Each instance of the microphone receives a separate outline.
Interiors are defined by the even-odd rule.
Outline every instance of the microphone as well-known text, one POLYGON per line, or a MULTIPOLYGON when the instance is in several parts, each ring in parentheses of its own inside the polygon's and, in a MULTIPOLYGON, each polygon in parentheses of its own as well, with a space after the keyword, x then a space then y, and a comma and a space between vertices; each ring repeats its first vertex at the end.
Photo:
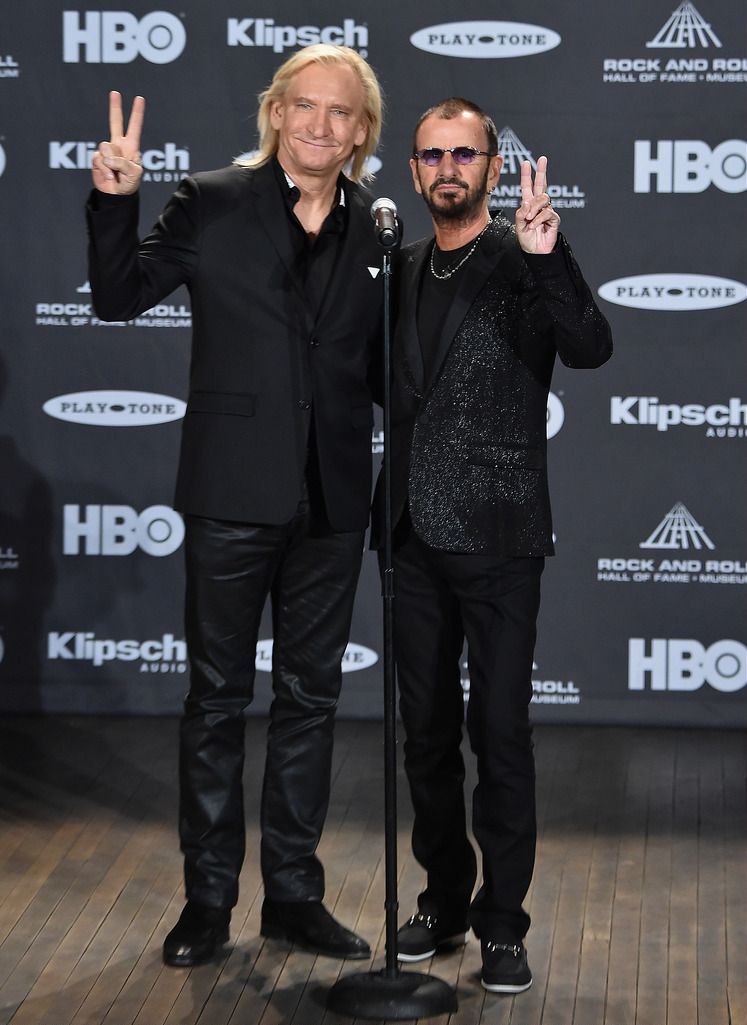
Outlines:
POLYGON ((375 223, 375 229, 378 242, 383 248, 390 248, 397 243, 399 235, 399 229, 397 221, 397 211, 396 206, 392 200, 383 197, 374 201, 371 207, 371 215, 375 223))

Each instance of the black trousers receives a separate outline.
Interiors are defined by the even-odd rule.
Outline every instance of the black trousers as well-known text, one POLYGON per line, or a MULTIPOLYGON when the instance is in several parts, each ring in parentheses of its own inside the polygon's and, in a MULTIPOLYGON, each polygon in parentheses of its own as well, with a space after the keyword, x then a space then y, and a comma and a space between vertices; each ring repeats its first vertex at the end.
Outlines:
POLYGON ((531 679, 543 559, 452 553, 430 548, 410 530, 402 544, 395 539, 395 638, 400 709, 405 731, 405 764, 414 810, 412 850, 427 874, 427 885, 419 900, 420 909, 459 919, 468 912, 475 934, 502 942, 516 942, 526 934, 530 921, 522 906, 533 873, 536 838, 534 759, 528 710, 532 692, 531 679), (465 768, 460 748, 464 716, 464 698, 460 680, 460 656, 467 637, 470 690, 466 719, 469 741, 477 760, 478 784, 473 795, 472 825, 482 856, 482 886, 469 906, 477 875, 476 857, 467 836, 464 791, 465 768))
POLYGON ((324 892, 324 871, 315 854, 328 808, 334 719, 341 683, 341 661, 348 639, 363 544, 363 532, 337 533, 314 527, 305 497, 291 522, 281 526, 261 526, 188 516, 186 520, 186 631, 192 677, 180 729, 180 841, 185 860, 186 898, 206 906, 228 908, 237 902, 239 875, 246 849, 242 781, 244 757, 244 712, 253 696, 257 636, 265 599, 271 594, 273 626, 273 688, 261 808, 261 865, 266 896, 278 901, 320 900, 324 892))

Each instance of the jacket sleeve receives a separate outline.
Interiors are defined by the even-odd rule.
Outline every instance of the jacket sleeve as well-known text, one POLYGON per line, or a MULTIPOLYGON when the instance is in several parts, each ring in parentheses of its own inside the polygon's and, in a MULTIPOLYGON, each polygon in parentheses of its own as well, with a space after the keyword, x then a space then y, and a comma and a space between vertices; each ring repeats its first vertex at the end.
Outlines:
POLYGON ((163 211, 152 231, 142 242, 138 242, 139 195, 116 197, 93 190, 86 206, 86 212, 89 242, 88 251, 89 274, 94 308, 101 320, 127 320, 150 308, 170 294, 181 284, 188 283, 197 265, 199 234, 199 189, 193 179, 185 179, 163 211))
POLYGON ((612 339, 610 326, 598 307, 565 238, 560 234, 554 253, 545 255, 523 254, 525 263, 537 288, 538 296, 551 320, 555 347, 563 364, 571 368, 595 368, 605 363, 612 355, 612 339))

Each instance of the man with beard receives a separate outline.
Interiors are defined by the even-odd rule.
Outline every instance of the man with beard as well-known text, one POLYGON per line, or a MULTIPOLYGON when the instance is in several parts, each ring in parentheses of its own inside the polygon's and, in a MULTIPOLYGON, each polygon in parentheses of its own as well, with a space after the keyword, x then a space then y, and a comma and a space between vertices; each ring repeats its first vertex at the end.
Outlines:
MULTIPOLYGON (((554 553, 546 467, 546 405, 556 353, 567 367, 592 369, 611 356, 611 336, 563 236, 546 191, 546 158, 521 166, 521 200, 513 228, 501 214, 491 219, 487 201, 502 168, 493 121, 472 102, 453 97, 428 110, 417 123, 411 167, 414 185, 430 209, 436 237, 414 243, 402 250, 398 280, 398 319, 394 337, 391 445, 395 636, 401 714, 406 732, 405 765, 414 809, 413 852, 428 875, 417 911, 398 932, 398 958, 416 962, 464 941, 470 925, 481 942, 483 987, 494 992, 517 993, 530 987, 532 979, 523 942, 531 920, 522 905, 532 877, 536 837, 533 756, 528 708, 532 693, 531 674, 544 557, 554 553), (476 856, 467 836, 461 746, 464 705, 459 662, 466 637, 470 682, 467 728, 479 778, 473 801, 473 830, 482 855, 482 885, 471 901, 477 874, 476 856)), ((378 486, 375 507, 374 546, 382 547, 383 489, 378 486)))

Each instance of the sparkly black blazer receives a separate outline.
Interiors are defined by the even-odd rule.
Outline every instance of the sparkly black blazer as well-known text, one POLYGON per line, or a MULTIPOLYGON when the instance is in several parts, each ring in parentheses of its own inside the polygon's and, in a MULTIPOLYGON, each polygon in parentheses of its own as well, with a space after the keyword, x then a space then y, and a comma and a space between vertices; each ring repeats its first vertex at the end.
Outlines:
MULTIPOLYGON (((401 250, 395 284, 398 315, 393 341, 392 423, 391 438, 393 523, 397 523, 408 502, 414 531, 436 549, 507 556, 541 556, 553 554, 552 527, 546 464, 546 404, 556 354, 570 368, 595 368, 611 357, 612 343, 609 325, 598 308, 562 235, 552 255, 528 256, 522 252, 509 221, 498 215, 461 271, 457 293, 437 341, 433 376, 426 382, 417 330, 417 301, 420 277, 428 268, 433 239, 421 240, 401 250)), ((380 477, 374 503, 372 547, 383 545, 383 481, 380 477)))

